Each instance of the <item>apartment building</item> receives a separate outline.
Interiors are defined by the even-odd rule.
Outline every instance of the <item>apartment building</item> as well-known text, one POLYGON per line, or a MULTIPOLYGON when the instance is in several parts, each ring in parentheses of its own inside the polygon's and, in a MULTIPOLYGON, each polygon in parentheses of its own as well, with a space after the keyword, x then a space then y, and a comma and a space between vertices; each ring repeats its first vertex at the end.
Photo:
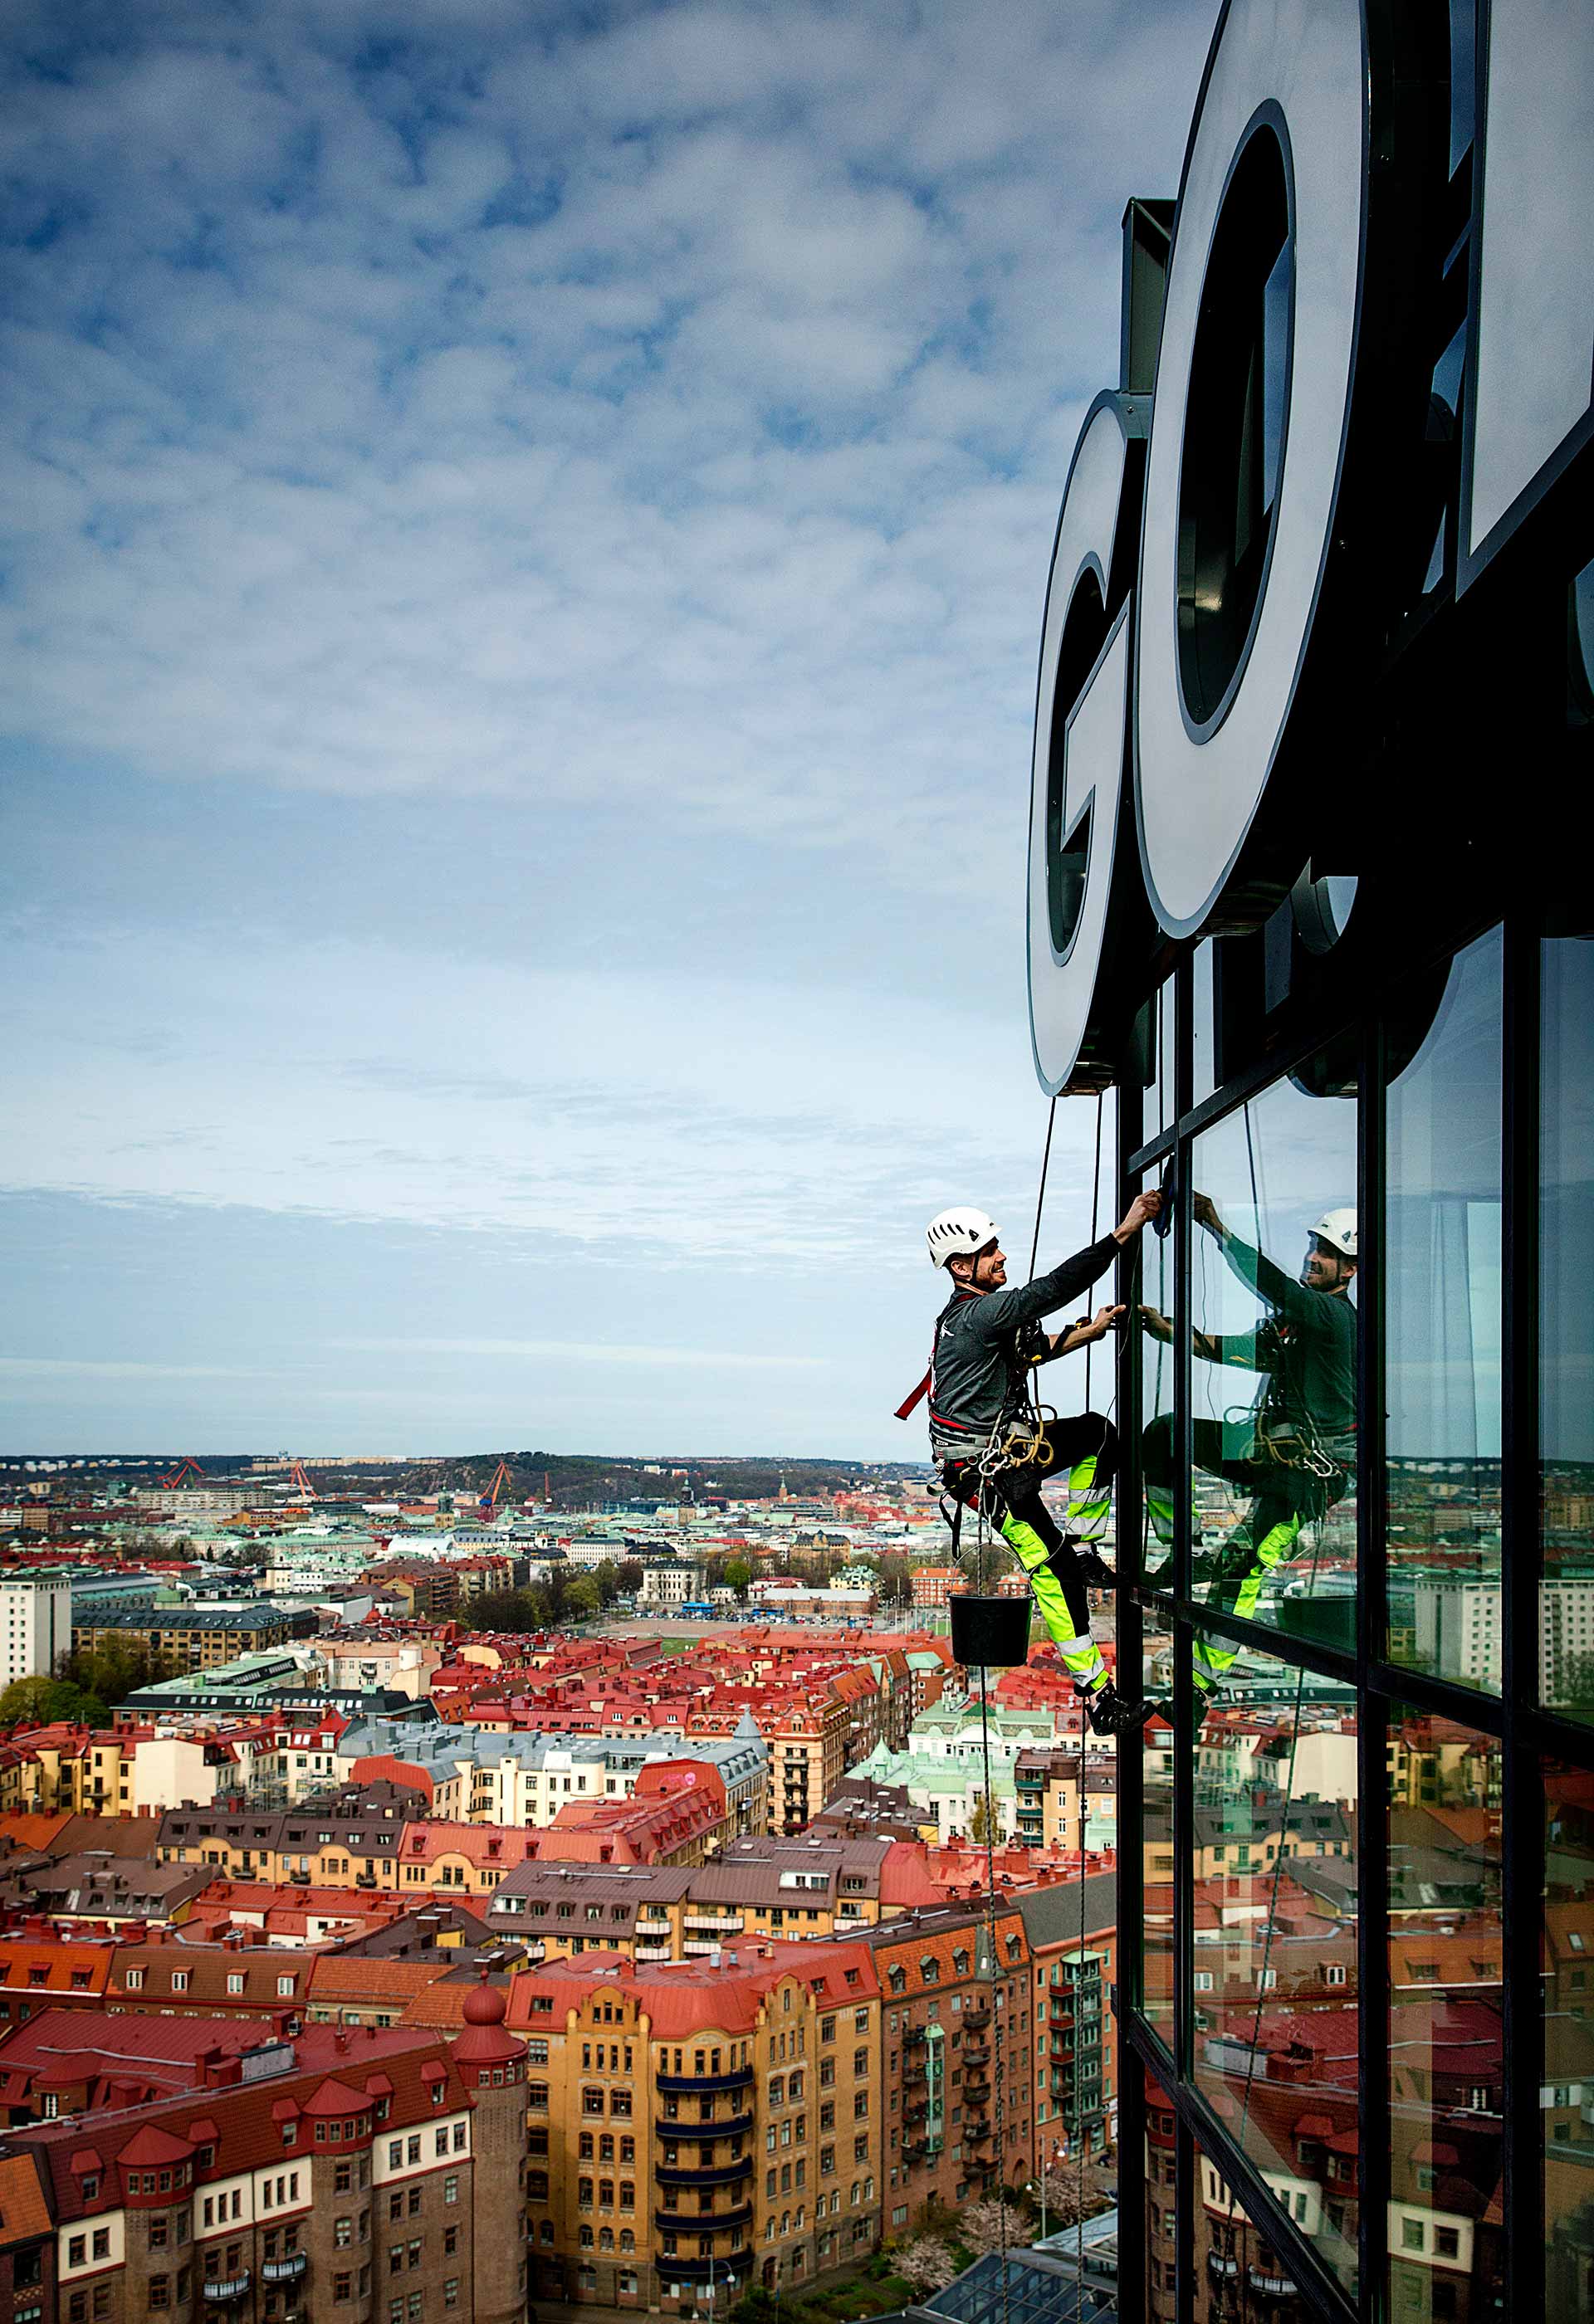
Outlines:
POLYGON ((388 1784, 375 1784, 361 1791, 307 1799, 297 1807, 281 1810, 255 1809, 234 1798, 204 1809, 180 1808, 169 1811, 161 1820, 156 1849, 162 1863, 206 1863, 230 1878, 321 1886, 394 1887, 404 1831, 418 1820, 414 1796, 388 1784))
POLYGON ((1046 2167, 1055 2159, 1100 2153, 1116 2141, 1117 2112, 1117 2025, 1108 2001, 1117 1974, 1117 1878, 1110 1873, 1031 1890, 1017 1900, 1030 1951, 1033 2025, 1033 2122, 1038 2167, 1046 2167))
POLYGON ((632 1797, 644 1767, 653 1761, 703 1761, 715 1768, 724 1783, 729 1827, 736 1833, 764 1830, 767 1810, 769 1756, 754 1721, 744 1718, 727 1737, 686 1737, 676 1729, 621 1737, 553 1732, 506 1734, 449 1720, 430 1725, 381 1719, 350 1725, 338 1748, 338 1774, 358 1783, 384 1777, 409 1782, 422 1777, 431 1787, 431 1812, 503 1825, 549 1825, 567 1804, 632 1797))
POLYGON ((214 1670, 246 1654, 269 1651, 313 1628, 313 1618, 293 1616, 269 1605, 218 1609, 194 1606, 168 1606, 139 1609, 88 1609, 71 1624, 71 1646, 75 1652, 94 1653, 108 1649, 140 1647, 178 1671, 214 1670))
POLYGON ((486 1918, 492 1933, 542 1946, 550 1960, 604 1950, 644 1962, 704 1958, 745 1938, 844 1938, 894 1916, 940 1905, 943 1894, 928 1875, 922 1849, 913 1842, 827 1831, 791 1841, 758 1838, 735 1842, 709 1864, 693 1868, 558 1864, 539 1857, 505 1874, 492 1898, 486 1918))
POLYGON ((0 2138, 0 2169, 30 2157, 39 2173, 52 2229, 56 2307, 61 2324, 137 2324, 164 2314, 207 2324, 244 2315, 268 2324, 333 2315, 355 2324, 449 2324, 454 2317, 503 2324, 524 2313, 524 2261, 517 2239, 501 2234, 521 2200, 524 2048, 502 2028, 502 1996, 493 1996, 497 2021, 468 2022, 452 2048, 424 2032, 315 2029, 257 2055, 251 2080, 13 2130, 0 2138))
POLYGON ((766 1828, 772 1835, 797 1833, 828 1803, 848 1771, 848 1744, 852 1729, 852 1709, 827 1683, 822 1691, 805 1697, 770 1691, 750 1692, 734 1711, 694 1714, 689 1724, 693 1734, 715 1732, 723 1718, 734 1732, 743 1716, 749 1716, 763 1737, 770 1756, 766 1828))
POLYGON ((514 1978, 508 2023, 527 2038, 528 2166, 526 2212, 533 2296, 678 2312, 696 2305, 709 2286, 727 2299, 753 2282, 797 2288, 824 2269, 874 2248, 880 2233, 880 2119, 876 2072, 879 1996, 868 1952, 859 1945, 738 1946, 713 1962, 640 1965, 613 1958, 551 1963, 514 1978))
POLYGON ((867 1937, 882 1994, 881 2083, 885 2115, 885 2228, 900 2232, 929 2201, 953 2208, 994 2187, 1026 2180, 1034 2163, 1031 2052, 1035 2031, 1026 1933, 1020 1912, 1006 1905, 996 1914, 994 1934, 987 1916, 971 1907, 944 1907, 883 1923, 867 1937))
POLYGON ((0 1573, 0 1686, 34 1675, 51 1675, 73 1642, 71 1618, 71 1583, 69 1572, 13 1567, 0 1573))
POLYGON ((1114 1848, 1117 1831, 1117 1756, 1115 1751, 1089 1750, 1084 1756, 1083 1794, 1080 1785, 1080 1757, 1077 1744, 1020 1749, 1012 1769, 1016 1816, 1015 1836, 1029 1846, 1073 1851, 1114 1848))
POLYGON ((637 1602, 640 1608, 651 1610, 663 1610, 700 1602, 706 1597, 707 1570, 700 1563, 673 1558, 644 1561, 644 1578, 637 1602))

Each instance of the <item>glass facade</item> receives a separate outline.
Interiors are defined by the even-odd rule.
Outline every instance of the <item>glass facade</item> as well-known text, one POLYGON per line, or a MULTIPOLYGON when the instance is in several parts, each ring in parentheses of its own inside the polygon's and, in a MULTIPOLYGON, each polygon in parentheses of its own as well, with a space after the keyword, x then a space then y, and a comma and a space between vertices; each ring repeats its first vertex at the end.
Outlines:
POLYGON ((1594 945, 1478 899, 1470 921, 1404 978, 1354 986, 1355 1014, 1299 1011, 1292 1041, 1259 1039, 1262 936, 1207 938, 1154 983, 1173 1054, 1147 1079, 1144 1016, 1130 1039, 1118 1158, 1123 1185, 1170 1189, 1169 1231, 1145 1237, 1119 1280, 1134 1324, 1123 1349, 1126 1511, 1119 1650, 1165 1711, 1120 1757, 1127 1946, 1119 2014, 1146 2086, 1120 2155, 1120 2201, 1145 2224, 1144 2313, 1169 2319, 1378 2317, 1387 2324, 1470 2324, 1518 2303, 1594 2324, 1594 945))
POLYGON ((1096 399, 1063 498, 1047 615, 1091 572, 1115 630, 1088 678, 1042 659, 1034 779, 1094 803, 1070 873, 1092 905, 1069 950, 1036 942, 1031 865, 1030 1015, 1040 1080, 1061 1094, 1116 1092, 1119 1204, 1156 1187, 1163 1212, 1119 1263, 1117 1656, 1159 1713, 1120 1750, 1120 2317, 1169 2324, 1478 2324, 1508 2315, 1594 2324, 1594 921, 1581 844, 1594 764, 1594 415, 1584 310, 1571 297, 1594 181, 1594 11, 1477 5, 1282 10, 1235 1, 1219 14, 1176 201, 1129 205, 1119 384, 1096 399), (1561 363, 1562 402, 1552 418, 1541 381, 1561 363), (1302 522, 1316 461, 1321 521, 1302 522), (1345 262, 1338 309, 1321 263, 1345 262))

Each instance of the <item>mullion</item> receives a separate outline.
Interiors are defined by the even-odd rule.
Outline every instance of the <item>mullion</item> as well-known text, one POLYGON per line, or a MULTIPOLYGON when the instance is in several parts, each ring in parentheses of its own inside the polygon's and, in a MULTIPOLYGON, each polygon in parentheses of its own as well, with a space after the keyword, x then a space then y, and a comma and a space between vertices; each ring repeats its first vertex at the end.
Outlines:
POLYGON ((1385 2318, 1388 2301, 1387 2225, 1391 2171, 1387 2130, 1390 2101, 1388 1919, 1388 1696, 1373 1678, 1383 1667, 1387 1632, 1387 1493, 1385 1426, 1383 1217, 1385 1109, 1385 1055, 1381 1019, 1371 1019, 1364 1038, 1358 1119, 1358 1253, 1370 1253, 1371 1264, 1358 1268, 1358 1429, 1357 1644, 1360 1670, 1358 1682, 1358 2014, 1359 2060, 1358 2183, 1359 2306, 1370 2319, 1385 2318))
MULTIPOLYGON (((1536 930, 1515 916, 1507 922, 1504 946, 1502 1139, 1503 1427, 1502 1435, 1502 1692, 1509 1714, 1537 1703, 1541 1542, 1539 1517, 1539 1109, 1540 952, 1536 930)), ((1542 2310, 1544 2264, 1543 2218, 1543 2132, 1538 2100, 1543 2047, 1543 2008, 1540 1983, 1543 1831, 1538 1761, 1530 1719, 1508 1714, 1503 1736, 1503 1907, 1504 2192, 1507 2266, 1515 2297, 1534 2315, 1542 2310)))

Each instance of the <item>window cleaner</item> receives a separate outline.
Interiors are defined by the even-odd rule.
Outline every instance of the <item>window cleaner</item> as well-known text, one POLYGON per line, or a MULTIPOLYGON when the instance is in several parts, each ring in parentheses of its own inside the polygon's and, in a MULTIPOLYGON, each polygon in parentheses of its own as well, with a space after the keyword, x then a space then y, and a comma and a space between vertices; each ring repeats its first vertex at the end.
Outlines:
MULTIPOLYGON (((1349 1296, 1358 1267, 1358 1216, 1351 1207, 1332 1208, 1316 1218, 1308 1231, 1305 1254, 1295 1279, 1227 1225, 1208 1195, 1195 1192, 1191 1204, 1193 1224, 1215 1240, 1230 1271, 1265 1305, 1266 1312, 1250 1331, 1219 1334, 1198 1330, 1191 1334, 1192 1353, 1204 1361, 1260 1375, 1260 1386, 1250 1406, 1222 1420, 1196 1419, 1192 1424, 1193 1465, 1249 1498, 1249 1507, 1222 1545, 1207 1555, 1192 1520, 1192 1543, 1210 1577, 1208 1604, 1244 1618, 1254 1618, 1267 1577, 1292 1556, 1300 1536, 1353 1489, 1356 1472, 1356 1311, 1349 1296)), ((1153 1529, 1172 1550, 1175 1461, 1172 1416, 1159 1414, 1143 1432, 1142 1463, 1153 1529)), ((1198 1729, 1240 1650, 1213 1637, 1194 1647, 1192 1718, 1198 1729)), ((1172 1322, 1153 1306, 1141 1307, 1140 1327, 1155 1339, 1172 1341, 1172 1322)), ((1166 1564, 1145 1578, 1160 1580, 1166 1564)))
POLYGON ((952 1501, 991 1519, 1024 1569, 1046 1627, 1074 1681, 1090 1726, 1098 1735, 1133 1732, 1151 1716, 1154 1705, 1126 1700, 1116 1689, 1090 1633, 1087 1583, 1109 1584, 1116 1579, 1093 1547, 1059 1527, 1041 1497, 1043 1482, 1067 1469, 1072 1495, 1070 1520, 1099 1526, 1107 1514, 1118 1442, 1110 1422, 1096 1413, 1061 1418, 1035 1403, 1031 1379, 1035 1366, 1103 1337, 1120 1322, 1125 1310, 1110 1306, 1053 1334, 1043 1331, 1041 1323, 1095 1283, 1159 1210, 1159 1195, 1147 1190, 1135 1196, 1118 1228, 1044 1275, 1009 1289, 997 1227, 985 1212, 963 1205, 941 1213, 926 1231, 930 1259, 952 1277, 954 1294, 935 1323, 930 1372, 899 1412, 904 1418, 927 1393, 931 1452, 952 1501))

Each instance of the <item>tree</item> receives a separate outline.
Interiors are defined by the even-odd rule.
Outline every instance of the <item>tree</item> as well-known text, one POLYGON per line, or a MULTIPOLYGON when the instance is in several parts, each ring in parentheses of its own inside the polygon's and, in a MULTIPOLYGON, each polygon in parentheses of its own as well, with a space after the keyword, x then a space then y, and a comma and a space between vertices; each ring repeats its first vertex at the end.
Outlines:
POLYGON ((999 1818, 988 1803, 983 1792, 977 1798, 969 1823, 968 1840, 975 1845, 983 1846, 991 1841, 999 1843, 1001 1839, 999 1818))
POLYGON ((730 2310, 731 2324, 774 2324, 779 2314, 777 2304, 770 2292, 760 2284, 755 2283, 749 2285, 730 2310))
POLYGON ((996 2198, 984 2198, 967 2206, 959 2215, 958 2228, 959 2238, 971 2254, 981 2255, 1006 2248, 1025 2246, 1029 2241, 1030 2223, 1026 2210, 1019 2204, 996 2198))
POLYGON ((753 1579, 752 1566, 745 1559, 734 1558, 727 1561, 724 1570, 724 1586, 734 1591, 738 1598, 745 1597, 753 1579))
POLYGON ((615 1571, 620 1593, 633 1597, 642 1589, 644 1578, 644 1571, 641 1563, 634 1559, 627 1559, 620 1562, 615 1571))
POLYGON ((1105 2200, 1087 2187, 1081 2206, 1079 2175, 1058 2163, 1044 2174, 1043 2200, 1048 2227, 1070 2226, 1105 2208, 1105 2200))
POLYGON ((108 1718, 104 1702, 72 1682, 39 1675, 12 1682, 0 1694, 0 1720, 41 1725, 62 1722, 103 1727, 108 1718))
POLYGON ((950 2247, 937 2236, 920 2236, 894 2255, 894 2270, 917 2293, 929 2293, 949 2285, 959 2272, 950 2247))

